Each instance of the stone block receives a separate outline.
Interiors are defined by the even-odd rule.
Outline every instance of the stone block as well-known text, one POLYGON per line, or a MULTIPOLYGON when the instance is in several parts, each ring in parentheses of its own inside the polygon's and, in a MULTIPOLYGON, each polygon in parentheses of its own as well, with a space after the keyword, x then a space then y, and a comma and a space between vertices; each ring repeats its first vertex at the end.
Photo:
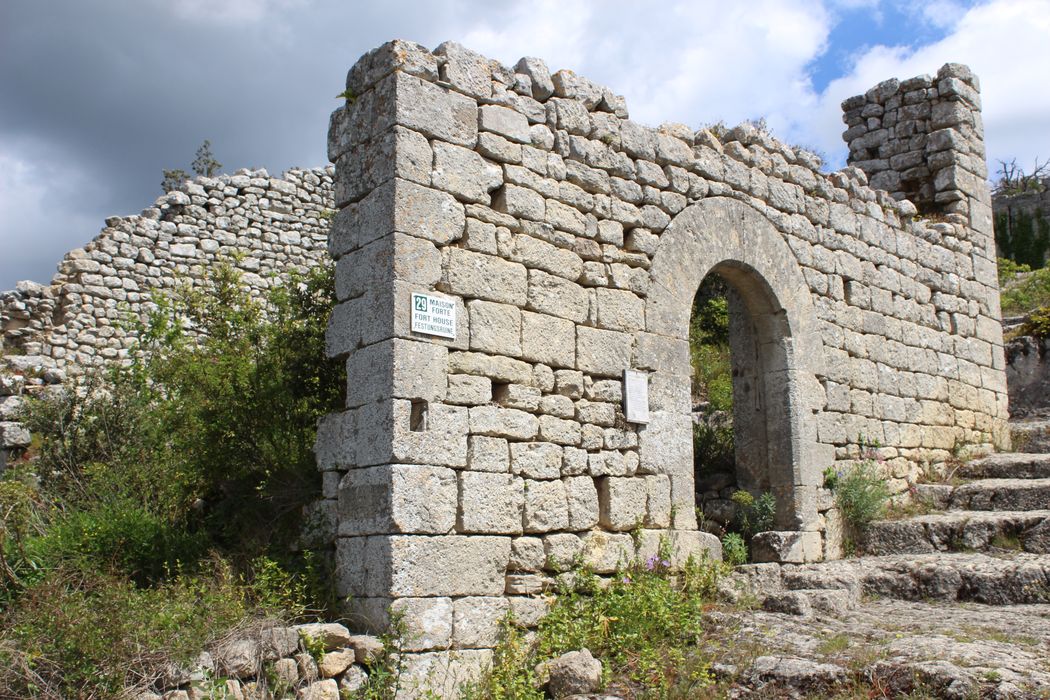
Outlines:
POLYGON ((549 611, 549 602, 541 598, 513 597, 508 599, 511 612, 516 623, 520 626, 526 628, 535 628, 549 611))
POLYGON ((489 193, 503 185, 502 169, 498 165, 487 162, 473 150, 438 141, 433 144, 434 163, 430 181, 434 188, 448 192, 460 200, 488 205, 491 199, 489 193))
POLYGON ((467 306, 470 316, 470 349, 489 353, 519 357, 522 353, 522 320, 520 311, 516 306, 478 300, 467 302, 467 306))
POLYGON ((492 95, 493 61, 452 41, 445 41, 432 52, 439 58, 439 73, 442 79, 451 84, 456 89, 476 98, 489 99, 492 95))
POLYGON ((356 202, 381 185, 397 178, 429 186, 431 181, 432 149, 424 135, 398 126, 365 142, 348 145, 344 143, 336 144, 334 149, 342 152, 329 159, 337 165, 333 186, 334 207, 339 209, 351 202, 356 202))
POLYGON ((504 577, 510 555, 510 537, 477 535, 461 536, 378 535, 369 537, 341 537, 336 542, 337 594, 341 596, 377 597, 498 596, 503 594, 505 583, 504 577))
POLYGON ((565 487, 562 481, 557 480, 549 481, 539 481, 527 480, 525 485, 524 530, 528 533, 545 533, 568 529, 568 508, 565 487))
POLYGON ((453 608, 453 632, 452 647, 457 648, 492 648, 499 642, 502 622, 509 612, 510 604, 506 597, 465 597, 455 601, 453 608))
POLYGON ((401 644, 402 650, 410 652, 448 648, 452 640, 453 628, 453 601, 447 597, 423 597, 419 598, 397 598, 390 603, 390 612, 401 617, 405 626, 405 634, 401 644))
POLYGON ((613 404, 604 402, 594 402, 585 400, 581 400, 575 403, 577 421, 584 423, 588 423, 606 427, 610 427, 614 425, 616 421, 616 408, 613 404))
POLYGON ((640 330, 645 327, 644 316, 644 303, 642 299, 630 291, 598 287, 595 291, 597 296, 597 322, 599 327, 604 329, 631 332, 640 330))
POLYGON ((361 296, 376 288, 389 286, 396 280, 430 288, 441 279, 441 255, 434 242, 399 232, 394 232, 378 239, 342 257, 336 265, 336 287, 337 297, 342 300, 361 296))
POLYGON ((513 217, 535 221, 544 221, 546 206, 543 196, 530 189, 506 183, 495 195, 492 202, 492 207, 498 212, 507 214, 513 217))
POLYGON ((564 447, 562 471, 563 476, 577 476, 587 474, 587 467, 588 453, 584 449, 573 447, 564 447))
POLYGON ((635 559, 635 546, 630 534, 594 531, 586 533, 582 537, 584 544, 584 565, 598 574, 607 574, 615 572, 619 568, 629 565, 635 559))
POLYGON ((468 467, 473 471, 481 471, 499 473, 509 472, 509 452, 508 441, 502 438, 471 435, 468 441, 468 467))
POLYGON ((484 105, 479 110, 479 126, 481 130, 494 132, 511 141, 521 144, 531 144, 532 140, 527 118, 522 114, 506 107, 494 105, 484 105))
POLYGON ((414 403, 403 399, 394 399, 366 405, 356 409, 357 448, 355 461, 361 466, 402 463, 425 464, 459 467, 466 466, 468 413, 468 408, 441 404, 414 403))
POLYGON ((647 504, 644 524, 648 527, 665 528, 670 526, 671 516, 671 496, 669 479, 666 475, 660 474, 658 475, 648 475, 644 477, 647 494, 647 504))
POLYGON ((329 238, 329 250, 336 259, 396 231, 432 241, 440 245, 445 245, 462 237, 465 224, 465 212, 463 206, 452 195, 405 180, 395 179, 381 185, 360 201, 345 206, 334 218, 329 238))
POLYGON ((396 102, 391 120, 389 116, 379 114, 380 120, 376 125, 377 130, 385 129, 389 120, 438 140, 473 148, 477 140, 477 104, 475 100, 418 78, 398 72, 394 74, 396 94, 396 102))
POLYGON ((574 421, 562 419, 548 415, 543 415, 538 417, 538 430, 540 439, 567 446, 576 446, 580 444, 581 438, 581 426, 574 421))
POLYGON ((584 547, 583 542, 577 535, 569 533, 556 533, 543 537, 545 556, 545 568, 555 571, 568 571, 575 567, 580 560, 584 547))
POLYGON ((752 557, 755 562, 799 563, 811 562, 821 560, 823 553, 823 543, 819 532, 782 531, 770 531, 756 534, 751 540, 752 557))
POLYGON ((583 272, 583 262, 579 255, 569 250, 564 249, 542 240, 526 235, 516 235, 513 240, 514 245, 510 253, 511 260, 521 263, 532 269, 539 269, 575 282, 583 272))
POLYGON ((505 357, 496 357, 480 353, 459 352, 449 354, 449 368, 451 372, 480 376, 490 377, 493 381, 511 383, 528 384, 532 377, 532 369, 530 365, 519 360, 505 357))
POLYGON ((643 529, 638 532, 637 554, 638 560, 645 561, 661 553, 662 544, 669 545, 671 555, 670 564, 672 570, 681 570, 690 559, 698 563, 704 560, 713 561, 720 561, 722 557, 721 543, 717 537, 710 533, 692 530, 662 530, 643 529))
POLYGON ((517 537, 512 542, 512 548, 509 566, 510 570, 515 571, 537 572, 543 569, 546 555, 542 539, 537 537, 517 537))
POLYGON ((448 251, 448 257, 444 274, 443 286, 449 293, 521 306, 526 303, 527 289, 527 275, 525 267, 519 263, 506 261, 501 258, 454 247, 448 251))
POLYGON ((633 338, 628 333, 585 327, 577 327, 577 341, 576 368, 593 375, 604 376, 621 376, 624 369, 630 368, 632 356, 633 338))
POLYGON ((530 310, 568 319, 577 323, 582 323, 587 319, 589 312, 589 299, 586 289, 575 283, 564 278, 536 269, 530 269, 528 275, 527 303, 530 310))
POLYGON ((445 400, 448 404, 471 406, 488 403, 492 397, 492 381, 487 377, 460 374, 448 375, 448 386, 445 400))
POLYGON ((496 387, 493 394, 493 400, 502 407, 513 408, 532 412, 537 410, 542 394, 538 388, 519 384, 501 384, 496 387))
POLYGON ((350 408, 380 401, 386 398, 412 399, 439 402, 444 400, 447 385, 448 349, 435 344, 398 339, 390 339, 357 350, 350 355, 347 361, 347 377, 348 387, 346 405, 350 408))
POLYGON ((524 481, 510 474, 464 471, 459 474, 459 511, 457 530, 462 533, 507 534, 520 534, 522 530, 522 516, 524 500, 524 481))
POLYGON ((575 367, 576 339, 576 327, 572 321, 547 315, 521 311, 521 355, 528 361, 538 362, 557 367, 575 367))
POLYGON ((477 406, 469 409, 469 416, 470 434, 506 438, 517 440, 532 440, 538 435, 540 423, 536 416, 519 410, 492 406, 477 406))
POLYGON ((555 391, 560 395, 566 396, 571 399, 579 399, 583 394, 585 386, 585 380, 582 372, 571 370, 559 370, 555 372, 555 391))
POLYGON ((592 529, 599 521, 599 506, 598 493, 592 477, 583 475, 571 477, 564 480, 568 505, 569 529, 577 532, 592 529))
POLYGON ((457 508, 457 485, 455 472, 448 468, 417 465, 396 464, 349 470, 338 487, 339 535, 344 536, 396 533, 442 534, 450 532, 455 524, 457 508))
POLYGON ((321 471, 343 469, 355 466, 356 450, 355 412, 351 411, 328 414, 319 420, 314 447, 315 459, 318 467, 321 471))
POLYGON ((571 399, 566 396, 555 394, 544 396, 540 399, 538 407, 539 412, 563 418, 573 418, 575 415, 575 405, 571 399))
POLYGON ((598 480, 599 522, 606 529, 616 531, 628 531, 645 521, 648 495, 646 479, 642 478, 626 477, 603 477, 598 480))
POLYGON ((458 649, 453 651, 438 651, 414 654, 406 654, 402 656, 401 682, 393 700, 417 700, 421 698, 453 698, 459 695, 463 687, 480 678, 492 666, 492 649, 458 649))
POLYGON ((512 472, 530 479, 558 479, 561 475, 563 449, 561 446, 544 442, 524 442, 510 444, 511 466, 512 472))

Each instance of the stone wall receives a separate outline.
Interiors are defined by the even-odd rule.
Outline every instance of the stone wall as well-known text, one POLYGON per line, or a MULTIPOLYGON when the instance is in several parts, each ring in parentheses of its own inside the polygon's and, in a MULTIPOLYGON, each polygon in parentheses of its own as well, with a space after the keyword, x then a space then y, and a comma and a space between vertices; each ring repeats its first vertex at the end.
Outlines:
POLYGON ((257 294, 268 288, 273 278, 294 269, 304 270, 328 259, 325 249, 332 203, 332 170, 328 169, 290 170, 280 178, 270 177, 265 170, 241 170, 234 174, 188 181, 178 190, 164 195, 139 215, 108 218, 102 232, 83 248, 70 251, 58 265, 58 272, 49 286, 20 281, 16 289, 0 294, 0 349, 53 358, 61 366, 73 369, 120 360, 134 343, 133 322, 146 319, 153 295, 170 291, 178 284, 196 284, 218 261, 228 261, 243 272, 243 281, 257 294))
MULTIPOLYGON (((915 205, 869 186, 862 168, 822 174, 817 158, 744 124, 721 137, 673 123, 653 129, 631 122, 623 98, 568 70, 550 74, 541 60, 528 58, 510 69, 450 42, 433 51, 397 40, 366 54, 349 72, 347 86, 353 98, 333 114, 329 134, 337 213, 330 238, 340 301, 329 324, 329 352, 348 359, 348 410, 323 420, 316 449, 330 508, 337 522, 338 592, 363 621, 382 626, 389 604, 420 623, 414 651, 421 666, 448 661, 483 662, 507 610, 528 623, 543 613, 542 593, 578 562, 605 576, 632 557, 654 553, 661 536, 675 543, 676 560, 718 547, 695 528, 688 328, 694 293, 707 273, 721 274, 739 295, 754 358, 745 422, 762 447, 751 452, 751 468, 778 498, 779 558, 796 561, 841 556, 838 520, 823 471, 858 456, 860 441, 876 441, 894 487, 964 444, 987 450, 1006 441, 1006 391, 998 293, 987 189, 962 171, 984 156, 977 129, 961 143, 946 135, 951 188, 935 184, 948 176, 930 169, 917 189, 950 214, 935 223, 917 218, 915 205), (455 309, 454 332, 436 336, 412 327, 416 293, 455 309), (648 383, 648 422, 627 420, 622 378, 626 369, 643 373, 648 383)), ((954 124, 979 124, 975 84, 963 67, 948 65, 940 73, 964 97, 950 109, 954 124)), ((940 116, 947 92, 924 88, 919 103, 940 116)), ((917 121, 915 128, 940 128, 941 120, 917 121)), ((868 100, 856 97, 845 104, 850 113, 868 100)), ((873 103, 893 99, 884 86, 873 103)), ((903 85, 933 85, 927 77, 903 85)))
MULTIPOLYGON (((889 191, 898 199, 908 199, 924 214, 937 213, 971 215, 970 205, 976 194, 982 191, 988 174, 983 141, 983 127, 978 80, 967 67, 959 64, 945 64, 935 78, 925 75, 902 81, 890 79, 843 103, 844 120, 849 128, 842 136, 850 148, 849 161, 866 172, 873 187, 889 191)), ((975 213, 983 217, 988 214, 982 210, 975 213)))

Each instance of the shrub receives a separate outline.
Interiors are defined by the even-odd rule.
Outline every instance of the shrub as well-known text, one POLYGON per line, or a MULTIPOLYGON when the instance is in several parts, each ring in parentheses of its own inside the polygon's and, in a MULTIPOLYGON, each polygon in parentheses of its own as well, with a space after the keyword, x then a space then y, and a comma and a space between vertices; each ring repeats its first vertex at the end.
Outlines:
POLYGON ((1022 334, 1034 336, 1040 338, 1046 338, 1050 337, 1050 306, 1044 306, 1033 311, 1023 325, 1021 329, 1022 334))
POLYGON ((639 697, 665 697, 673 692, 680 697, 694 697, 712 682, 708 660, 695 645, 704 632, 704 611, 713 599, 715 584, 724 566, 709 561, 689 562, 681 574, 672 575, 662 554, 643 562, 637 561, 614 576, 606 585, 599 585, 598 578, 581 571, 576 573, 577 586, 558 597, 538 628, 534 644, 529 647, 524 634, 508 619, 503 639, 496 651, 496 663, 483 681, 468 691, 467 698, 508 698, 541 700, 545 694, 534 686, 536 664, 584 646, 603 662, 603 675, 607 680, 640 688, 639 697))
POLYGON ((756 534, 773 529, 775 523, 776 507, 776 500, 771 492, 763 492, 757 499, 750 493, 744 490, 739 490, 732 494, 731 499, 737 506, 737 514, 734 526, 748 540, 756 534))
POLYGON ((1002 289, 1001 300, 1003 314, 1012 315, 1023 314, 1035 308, 1050 305, 1050 268, 1040 268, 1010 282, 1002 289))
POLYGON ((734 433, 731 425, 709 425, 705 423, 693 423, 693 432, 694 462, 698 469, 702 469, 704 473, 732 471, 735 465, 734 446, 734 433))
POLYGON ((723 558, 726 563, 734 566, 746 564, 749 558, 748 547, 740 533, 732 532, 728 532, 722 538, 723 558))
POLYGON ((836 504, 840 511, 847 530, 847 549, 851 549, 854 542, 862 536, 866 527, 885 513, 890 494, 884 479, 879 473, 877 461, 872 457, 868 457, 838 471, 830 470, 825 473, 825 484, 833 491, 836 504))
POLYGON ((61 569, 26 590, 17 608, 4 616, 0 642, 0 657, 7 655, 7 664, 1 657, 0 697, 113 697, 126 688, 144 686, 161 673, 167 662, 186 663, 199 653, 203 645, 219 638, 249 612, 247 597, 227 568, 218 564, 204 576, 177 576, 169 582, 152 588, 139 588, 123 577, 61 569))

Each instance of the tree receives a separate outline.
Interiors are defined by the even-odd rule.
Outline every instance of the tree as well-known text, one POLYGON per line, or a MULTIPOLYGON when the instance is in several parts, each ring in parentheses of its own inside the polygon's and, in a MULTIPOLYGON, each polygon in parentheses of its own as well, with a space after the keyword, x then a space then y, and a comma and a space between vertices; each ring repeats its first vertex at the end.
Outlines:
MULTIPOLYGON (((206 139, 197 150, 191 166, 194 176, 213 177, 222 168, 222 164, 216 160, 212 152, 210 140, 206 139)), ((166 193, 176 189, 185 181, 190 179, 190 175, 182 168, 163 170, 162 190, 166 193)))
POLYGON ((198 149, 195 155, 195 158, 191 166, 194 172, 197 176, 212 177, 221 169, 222 164, 215 159, 211 150, 210 140, 205 139, 203 143, 198 149))

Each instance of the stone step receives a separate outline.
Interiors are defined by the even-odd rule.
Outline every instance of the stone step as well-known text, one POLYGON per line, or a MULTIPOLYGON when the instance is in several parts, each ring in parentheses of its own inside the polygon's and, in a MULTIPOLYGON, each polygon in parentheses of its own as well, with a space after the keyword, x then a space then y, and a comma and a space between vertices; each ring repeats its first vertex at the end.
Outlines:
POLYGON ((1022 549, 1036 554, 1050 554, 1050 510, 993 511, 960 510, 919 516, 907 519, 877 521, 869 525, 864 537, 863 548, 865 555, 883 555, 901 553, 920 553, 1022 549))
POLYGON ((984 479, 988 478, 1013 479, 1043 479, 1050 478, 1050 454, 1040 453, 1018 453, 1014 452, 995 454, 963 464, 953 474, 958 477, 969 479, 984 479))
POLYGON ((934 509, 943 510, 1019 511, 1034 510, 1050 510, 1050 478, 988 478, 957 486, 942 484, 916 485, 917 495, 934 509))
POLYGON ((992 556, 981 553, 938 553, 938 554, 867 556, 852 559, 797 565, 756 564, 737 567, 732 575, 720 585, 720 590, 729 597, 752 596, 767 610, 805 615, 810 610, 839 613, 856 607, 866 596, 914 601, 972 602, 993 605, 1012 605, 1050 603, 1050 556, 1024 553, 1015 553, 992 556))
POLYGON ((1010 426, 1013 448, 1016 452, 1031 453, 1050 453, 1050 420, 1042 419, 1011 422, 1010 426))

